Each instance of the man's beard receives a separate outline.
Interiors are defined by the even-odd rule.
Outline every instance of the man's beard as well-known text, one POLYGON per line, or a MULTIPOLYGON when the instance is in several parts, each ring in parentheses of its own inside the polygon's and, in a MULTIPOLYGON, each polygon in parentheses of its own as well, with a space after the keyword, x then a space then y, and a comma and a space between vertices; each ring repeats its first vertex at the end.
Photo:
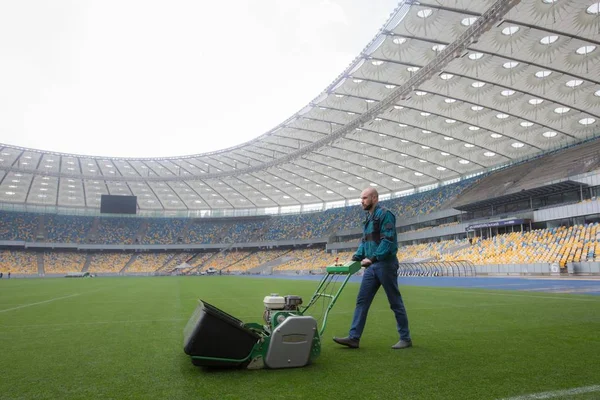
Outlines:
POLYGON ((366 206, 363 206, 363 210, 366 211, 371 211, 371 210, 373 207, 373 203, 370 204, 366 206))

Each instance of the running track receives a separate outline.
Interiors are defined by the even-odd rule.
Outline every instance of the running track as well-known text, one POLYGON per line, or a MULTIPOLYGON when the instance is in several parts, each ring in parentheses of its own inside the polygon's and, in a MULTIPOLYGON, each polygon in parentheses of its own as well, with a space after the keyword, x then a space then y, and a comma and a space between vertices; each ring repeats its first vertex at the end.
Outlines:
MULTIPOLYGON (((399 277, 399 282, 400 286, 418 286, 464 288, 473 288, 495 290, 509 290, 535 292, 577 294, 583 294, 600 296, 600 279, 564 278, 541 278, 519 277, 399 277)), ((264 278, 292 279, 309 280, 319 280, 323 277, 320 275, 259 275, 253 277, 264 278)), ((361 276, 355 276, 350 279, 350 282, 360 282, 361 276)))

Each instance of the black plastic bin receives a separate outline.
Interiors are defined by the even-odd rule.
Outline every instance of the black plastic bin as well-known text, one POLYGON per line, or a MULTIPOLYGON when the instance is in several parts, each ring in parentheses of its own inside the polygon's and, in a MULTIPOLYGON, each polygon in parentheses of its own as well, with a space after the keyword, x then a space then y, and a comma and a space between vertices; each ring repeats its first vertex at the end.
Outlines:
POLYGON ((260 338, 259 334, 243 326, 242 321, 201 300, 198 306, 189 320, 184 330, 184 352, 192 357, 192 364, 199 366, 226 367, 238 367, 244 365, 245 361, 235 361, 245 359, 250 353, 253 347, 260 338), (193 356, 228 359, 232 361, 210 360, 197 358, 193 356))

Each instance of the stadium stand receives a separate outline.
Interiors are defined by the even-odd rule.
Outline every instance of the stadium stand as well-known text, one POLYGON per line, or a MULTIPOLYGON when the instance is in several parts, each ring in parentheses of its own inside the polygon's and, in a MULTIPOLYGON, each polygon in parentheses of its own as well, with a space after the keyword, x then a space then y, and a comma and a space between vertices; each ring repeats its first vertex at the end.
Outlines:
POLYGON ((143 244, 170 244, 179 242, 180 237, 183 241, 184 229, 187 223, 186 219, 174 218, 152 218, 147 220, 147 228, 144 236, 141 242, 143 244))
POLYGON ((535 230, 527 232, 515 232, 498 235, 492 238, 479 241, 472 246, 441 257, 442 261, 469 261, 476 265, 491 264, 504 264, 517 263, 521 264, 538 263, 559 263, 560 267, 564 268, 568 262, 595 261, 600 260, 600 247, 598 247, 598 223, 593 224, 535 230))
POLYGON ((38 273, 38 268, 37 253, 29 251, 24 251, 2 250, 0 253, 0 272, 6 275, 9 271, 13 275, 17 274, 30 275, 38 273))
MULTIPOLYGON (((179 243, 202 244, 240 243, 261 241, 313 239, 327 237, 339 230, 358 230, 364 215, 362 208, 357 205, 307 214, 232 219, 136 218, 119 218, 53 215, 0 211, 0 240, 46 241, 55 243, 140 244, 166 245, 179 243)), ((417 262, 421 260, 468 261, 474 264, 527 263, 559 263, 562 268, 569 262, 597 261, 598 227, 594 224, 501 234, 485 240, 475 239, 472 245, 447 254, 448 249, 465 245, 468 239, 436 241, 399 247, 400 262, 417 262)), ((345 263, 354 250, 338 253, 327 253, 321 249, 304 249, 287 250, 227 250, 219 252, 175 251, 142 253, 124 252, 105 252, 89 254, 88 271, 94 273, 170 273, 185 261, 193 267, 180 273, 195 272, 209 268, 237 273, 244 272, 285 255, 292 259, 274 268, 274 271, 302 271, 321 268, 338 260, 345 263)), ((548 168, 548 162, 552 162, 571 172, 585 172, 598 166, 600 141, 585 153, 583 159, 574 161, 560 153, 538 158, 528 162, 498 171, 482 178, 475 178, 407 196, 381 201, 382 205, 393 211, 399 219, 423 215, 470 201, 477 201, 486 191, 498 197, 545 183, 550 179, 560 180, 567 173, 548 168)), ((47 274, 61 274, 83 270, 88 256, 74 251, 46 251, 37 261, 34 253, 23 251, 3 251, 3 261, 7 267, 30 274, 37 273, 37 263, 41 261, 47 274)), ((447 222, 448 218, 427 222, 430 226, 414 225, 404 232, 418 232, 457 225, 457 221, 447 222)))
POLYGON ((323 248, 318 248, 314 249, 297 249, 285 255, 294 258, 278 266, 273 269, 273 273, 291 271, 295 271, 304 272, 314 270, 321 270, 326 267, 335 263, 344 263, 350 260, 354 251, 346 251, 335 253, 327 253, 323 248))
MULTIPOLYGON (((256 218, 207 220, 203 219, 159 218, 120 218, 76 216, 26 213, 0 211, 0 240, 14 240, 33 241, 40 226, 40 218, 43 218, 44 241, 60 243, 133 244, 172 244, 177 243, 196 244, 243 243, 249 242, 310 239, 326 237, 340 229, 358 229, 365 214, 359 205, 349 207, 337 208, 315 213, 256 218)), ((468 180, 429 191, 384 201, 382 205, 391 209, 400 218, 406 218, 435 211, 443 207, 445 202, 474 181, 468 180)))
MULTIPOLYGON (((398 257, 401 262, 417 262, 425 259, 443 261, 468 261, 476 265, 501 264, 558 263, 563 268, 569 262, 600 261, 600 235, 598 222, 591 224, 500 234, 488 239, 473 238, 471 246, 463 247, 468 243, 467 239, 425 243, 399 247, 398 257), (464 246, 455 252, 444 254, 444 251, 456 246, 464 246)), ((166 252, 155 253, 103 252, 90 254, 89 273, 119 273, 127 265, 125 272, 140 273, 169 272, 182 263, 188 261, 193 268, 200 267, 203 271, 210 267, 227 272, 244 272, 285 255, 292 259, 274 268, 274 272, 315 270, 334 263, 348 261, 354 250, 335 253, 327 253, 322 249, 305 249, 289 249, 250 251, 223 251, 218 253, 166 252)), ((86 261, 87 254, 70 251, 47 251, 43 253, 44 270, 48 274, 64 274, 81 271, 86 261)), ((0 270, 10 271, 14 274, 35 274, 38 270, 37 252, 4 250, 0 254, 0 270)))
POLYGON ((300 249, 294 250, 287 254, 288 257, 292 257, 290 260, 273 268, 273 272, 307 270, 315 267, 315 262, 325 255, 325 250, 321 248, 310 248, 308 249, 300 249))
POLYGON ((38 227, 39 214, 19 212, 14 212, 0 211, 0 240, 33 241, 38 227))
POLYGON ((202 253, 194 255, 192 259, 188 260, 188 264, 193 267, 195 268, 203 266, 204 263, 215 255, 216 253, 212 252, 214 253, 202 253))
POLYGON ((265 236, 265 240, 278 240, 301 239, 306 239, 323 236, 331 229, 335 216, 327 212, 321 213, 290 215, 272 218, 267 234, 265 236))
POLYGON ((183 240, 186 243, 205 244, 218 243, 220 238, 223 236, 223 232, 224 224, 217 222, 202 220, 194 220, 191 225, 187 233, 187 237, 183 240))
POLYGON ((159 253, 138 253, 133 261, 130 263, 125 272, 136 273, 147 273, 154 272, 160 269, 171 256, 172 258, 172 254, 165 252, 159 253))
MULTIPOLYGON (((381 206, 388 208, 395 214, 398 222, 404 218, 411 218, 420 215, 425 215, 440 210, 448 208, 448 203, 454 201, 455 197, 464 190, 475 183, 480 178, 473 178, 449 185, 435 189, 406 196, 382 201, 380 202, 381 206)), ((364 212, 360 206, 343 209, 334 209, 344 213, 336 216, 341 222, 337 229, 341 230, 356 229, 364 218, 364 212)))
POLYGON ((257 251, 244 258, 242 262, 232 263, 230 267, 228 268, 229 272, 244 272, 257 267, 265 263, 276 259, 284 255, 290 251, 288 250, 266 250, 264 251, 257 251))
POLYGON ((194 253, 187 251, 181 252, 169 252, 170 257, 161 268, 160 268, 155 271, 159 274, 163 274, 170 273, 178 266, 194 257, 194 253))
POLYGON ((264 233, 267 228, 266 219, 256 220, 241 219, 234 221, 221 219, 216 221, 198 220, 194 220, 189 230, 186 238, 184 239, 185 243, 242 243, 247 242, 260 241, 264 239, 264 233))
POLYGON ((325 268, 326 267, 338 263, 345 263, 351 260, 353 254, 355 250, 349 251, 340 251, 336 253, 325 253, 316 259, 315 260, 315 266, 313 269, 325 268))
POLYGON ((53 251, 51 252, 47 251, 43 253, 44 270, 45 274, 65 274, 75 272, 81 272, 84 266, 86 259, 86 254, 84 253, 73 252, 53 251))
POLYGON ((229 267, 233 267, 237 263, 242 261, 247 257, 251 255, 251 251, 224 251, 219 253, 205 263, 201 270, 205 271, 209 268, 226 271, 229 267))
POLYGON ((468 239, 464 239, 460 240, 450 240, 438 242, 431 242, 399 247, 398 254, 398 258, 400 262, 413 262, 425 259, 440 259, 443 251, 453 247, 462 245, 468 243, 468 239))
MULTIPOLYGON (((364 217, 364 212, 359 205, 349 207, 330 209, 323 212, 308 214, 274 217, 265 236, 265 240, 307 239, 325 237, 338 230, 358 229, 364 217)), ((444 208, 446 202, 452 199, 465 188, 474 183, 476 179, 470 179, 428 191, 383 201, 380 204, 396 214, 397 220, 430 213, 444 208)))
POLYGON ((99 223, 95 239, 95 243, 110 244, 130 244, 134 243, 136 235, 141 227, 142 220, 138 218, 99 218, 99 223))
POLYGON ((267 220, 263 219, 261 220, 244 220, 234 223, 230 221, 227 222, 227 229, 224 233, 229 240, 230 238, 232 243, 239 243, 261 241, 265 239, 265 233, 268 228, 267 220))
POLYGON ((127 264, 131 259, 133 255, 132 253, 115 252, 102 252, 92 254, 88 270, 91 273, 119 273, 127 264))
POLYGON ((93 218, 89 217, 62 215, 44 215, 44 225, 46 229, 46 237, 48 242, 63 243, 84 243, 88 233, 92 226, 93 218))

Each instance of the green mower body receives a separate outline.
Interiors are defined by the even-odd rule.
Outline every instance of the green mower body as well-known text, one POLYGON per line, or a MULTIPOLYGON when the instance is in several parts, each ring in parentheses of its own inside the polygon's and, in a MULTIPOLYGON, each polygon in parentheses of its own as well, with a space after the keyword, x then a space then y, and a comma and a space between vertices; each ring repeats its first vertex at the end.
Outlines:
MULTIPOLYGON (((361 268, 360 262, 350 262, 343 265, 333 265, 326 268, 326 273, 306 306, 301 308, 295 303, 291 306, 286 304, 287 310, 265 310, 266 325, 255 323, 246 323, 201 300, 184 329, 184 352, 190 356, 193 364, 197 366, 224 368, 245 368, 252 369, 269 368, 273 369, 301 367, 309 364, 317 358, 321 351, 321 337, 325 329, 328 315, 350 277, 361 268), (319 328, 317 320, 307 314, 318 299, 325 299, 327 306, 319 328), (335 293, 325 294, 325 290, 334 278, 345 274, 345 278, 335 293)), ((289 298, 298 299, 298 296, 286 296, 286 303, 289 298)))

